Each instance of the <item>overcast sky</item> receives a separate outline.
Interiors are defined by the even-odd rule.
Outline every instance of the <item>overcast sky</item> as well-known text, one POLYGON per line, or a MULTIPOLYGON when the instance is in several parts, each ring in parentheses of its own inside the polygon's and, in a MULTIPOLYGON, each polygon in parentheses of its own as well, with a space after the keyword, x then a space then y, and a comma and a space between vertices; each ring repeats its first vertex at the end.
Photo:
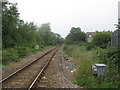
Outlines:
POLYGON ((29 22, 34 21, 36 24, 41 25, 41 24, 50 22, 50 25, 53 32, 58 33, 63 37, 64 37, 69 33, 71 28, 74 27, 80 27, 82 31, 87 32, 92 32, 97 30, 99 31, 106 30, 110 30, 114 31, 115 29, 114 23, 115 25, 118 21, 118 1, 120 1, 120 0, 9 0, 9 1, 14 3, 18 3, 18 6, 17 6, 20 13, 20 19, 22 19, 29 22))

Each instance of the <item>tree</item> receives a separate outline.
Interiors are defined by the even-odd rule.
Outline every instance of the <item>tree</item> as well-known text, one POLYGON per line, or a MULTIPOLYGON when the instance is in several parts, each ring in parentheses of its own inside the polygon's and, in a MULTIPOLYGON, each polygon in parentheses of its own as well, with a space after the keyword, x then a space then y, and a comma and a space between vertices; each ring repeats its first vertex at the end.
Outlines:
POLYGON ((81 42, 85 41, 85 37, 86 37, 85 33, 81 31, 81 30, 78 26, 78 28, 73 27, 70 32, 65 39, 66 39, 66 43, 71 44, 74 42, 78 42, 76 41, 81 42))
POLYGON ((57 44, 57 40, 58 38, 56 34, 52 32, 50 27, 50 23, 45 23, 47 24, 42 24, 41 27, 38 28, 39 34, 43 40, 44 41, 44 45, 56 45, 57 44))
POLYGON ((50 23, 45 23, 47 24, 42 24, 41 27, 39 27, 38 31, 39 29, 39 34, 43 40, 44 41, 44 45, 48 45, 49 43, 51 30, 50 32, 51 28, 50 30, 50 23))
POLYGON ((35 23, 33 22, 27 23, 29 22, 24 23, 24 21, 19 19, 19 13, 16 6, 18 5, 16 4, 14 4, 6 2, 4 4, 3 2, 2 8, 3 6, 2 11, 3 12, 2 15, 3 15, 2 24, 3 24, 2 29, 3 44, 3 48, 8 48, 18 46, 25 46, 32 47, 36 45, 36 44, 40 45, 44 43, 43 42, 42 38, 38 35, 37 26, 33 24, 35 23))
POLYGON ((55 32, 56 38, 56 42, 57 44, 62 45, 64 43, 64 39, 62 38, 60 34, 56 33, 55 32))
POLYGON ((21 23, 18 27, 17 33, 18 32, 16 35, 16 38, 15 38, 17 46, 22 45, 27 46, 31 46, 32 47, 36 45, 36 44, 40 45, 44 44, 43 43, 40 36, 38 34, 37 27, 33 24, 35 23, 29 22, 31 23, 27 23, 21 22, 21 23))
POLYGON ((15 34, 14 33, 17 28, 17 27, 19 20, 19 15, 16 5, 18 4, 7 3, 9 2, 3 2, 2 5, 2 32, 3 42, 3 46, 4 48, 9 47, 14 47, 15 45, 15 39, 14 41, 15 37, 15 34))

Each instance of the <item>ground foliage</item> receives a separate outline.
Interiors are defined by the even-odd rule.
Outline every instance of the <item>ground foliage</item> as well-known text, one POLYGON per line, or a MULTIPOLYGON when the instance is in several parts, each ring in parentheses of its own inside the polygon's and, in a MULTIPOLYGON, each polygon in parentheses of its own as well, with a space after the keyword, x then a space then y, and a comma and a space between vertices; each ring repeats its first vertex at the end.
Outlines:
POLYGON ((108 47, 105 49, 97 47, 93 48, 95 49, 89 50, 89 51, 85 49, 86 47, 87 46, 71 45, 73 46, 66 45, 68 46, 65 46, 64 50, 67 55, 71 57, 76 61, 77 61, 77 66, 76 64, 77 70, 77 74, 76 72, 74 83, 78 84, 80 87, 91 88, 118 88, 119 82, 120 84, 119 80, 120 74, 118 71, 119 71, 118 67, 119 63, 119 58, 118 58, 120 53, 117 48, 112 47, 108 47), (104 76, 96 77, 95 78, 92 74, 92 70, 91 69, 93 64, 97 64, 95 63, 103 63, 107 65, 107 71, 104 76))
POLYGON ((20 59, 24 57, 32 54, 37 52, 37 50, 33 49, 34 48, 19 46, 21 47, 10 48, 3 50, 2 55, 2 64, 5 65, 6 65, 12 62, 16 62, 20 60, 20 59))

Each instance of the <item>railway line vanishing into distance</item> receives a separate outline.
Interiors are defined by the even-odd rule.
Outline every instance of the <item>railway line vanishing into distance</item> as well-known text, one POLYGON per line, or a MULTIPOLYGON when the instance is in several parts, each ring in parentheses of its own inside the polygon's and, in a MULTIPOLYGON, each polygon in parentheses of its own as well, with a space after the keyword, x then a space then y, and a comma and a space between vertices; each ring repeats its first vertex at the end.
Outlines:
POLYGON ((46 70, 44 69, 47 69, 47 67, 56 54, 59 49, 59 47, 55 47, 57 48, 54 48, 50 50, 43 55, 38 58, 30 63, 24 66, 8 76, 2 80, 1 79, 0 83, 2 83, 2 87, 3 89, 6 88, 27 88, 29 90, 35 87, 36 84, 38 79, 40 79, 42 77, 42 73, 46 70))

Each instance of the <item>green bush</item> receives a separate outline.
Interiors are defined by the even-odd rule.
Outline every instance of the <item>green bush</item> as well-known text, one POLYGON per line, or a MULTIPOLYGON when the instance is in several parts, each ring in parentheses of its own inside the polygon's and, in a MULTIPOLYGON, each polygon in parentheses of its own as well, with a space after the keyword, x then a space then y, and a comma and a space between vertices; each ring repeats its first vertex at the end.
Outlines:
POLYGON ((28 55, 31 54, 31 49, 27 47, 19 46, 20 47, 15 47, 16 50, 20 58, 24 58, 23 57, 28 55))
POLYGON ((106 49, 97 48, 97 52, 95 53, 97 53, 97 57, 98 57, 100 63, 104 63, 110 66, 111 67, 118 67, 119 61, 120 52, 117 48, 113 47, 109 47, 106 49))
POLYGON ((108 87, 114 88, 113 87, 117 88, 119 83, 118 80, 119 76, 120 78, 120 73, 118 71, 119 69, 118 68, 120 60, 119 62, 120 51, 116 48, 114 47, 109 47, 106 49, 97 48, 97 52, 96 52, 98 59, 99 63, 103 63, 107 65, 107 72, 104 79, 107 80, 102 82, 103 83, 107 82, 106 83, 107 86, 105 87, 109 86, 108 87))
POLYGON ((8 62, 13 61, 18 61, 19 60, 19 56, 16 49, 12 48, 4 50, 3 49, 2 56, 2 63, 4 64, 8 64, 8 62))
POLYGON ((93 42, 95 46, 97 46, 101 48, 106 48, 108 45, 110 41, 111 32, 109 31, 104 31, 102 32, 97 32, 95 36, 93 37, 93 41, 91 42, 93 42))
POLYGON ((88 43, 86 46, 86 50, 90 50, 94 48, 96 46, 92 43, 88 43))
POLYGON ((33 53, 36 53, 40 50, 36 50, 35 48, 26 47, 22 46, 18 46, 20 47, 11 48, 3 50, 2 55, 2 61, 3 65, 9 64, 11 62, 15 62, 19 61, 19 59, 29 55, 33 53))

